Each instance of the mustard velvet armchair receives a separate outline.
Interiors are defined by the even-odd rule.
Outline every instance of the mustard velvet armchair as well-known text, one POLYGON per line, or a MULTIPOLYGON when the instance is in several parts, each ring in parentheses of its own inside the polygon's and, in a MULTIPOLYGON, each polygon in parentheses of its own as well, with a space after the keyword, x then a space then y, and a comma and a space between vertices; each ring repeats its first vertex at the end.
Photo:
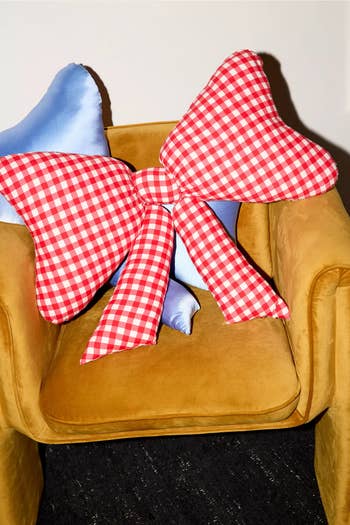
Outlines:
MULTIPOLYGON (((330 525, 350 524, 350 222, 336 189, 328 193, 305 201, 242 205, 238 222, 238 243, 259 269, 272 280, 292 311, 289 322, 266 318, 227 326, 210 292, 193 289, 201 304, 201 311, 195 315, 192 335, 187 336, 162 325, 157 345, 114 354, 83 366, 79 366, 79 358, 111 294, 111 289, 104 289, 83 313, 62 326, 52 325, 41 318, 36 307, 33 242, 25 226, 0 223, 0 517, 0 522, 8 525, 35 525, 43 483, 43 478, 37 443, 69 443, 146 436, 223 432, 293 427, 317 418, 315 467, 323 504, 330 525)), ((112 155, 126 161, 137 169, 157 165, 160 146, 175 123, 165 122, 106 128, 106 133, 112 155)))

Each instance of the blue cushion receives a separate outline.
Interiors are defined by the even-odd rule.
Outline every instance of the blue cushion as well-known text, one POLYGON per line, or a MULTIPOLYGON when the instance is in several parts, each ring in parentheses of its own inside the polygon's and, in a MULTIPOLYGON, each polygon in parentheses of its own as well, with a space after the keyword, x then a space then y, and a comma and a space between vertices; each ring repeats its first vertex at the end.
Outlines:
MULTIPOLYGON (((0 132, 0 155, 36 151, 55 151, 70 153, 109 155, 108 144, 105 137, 103 123, 101 115, 101 97, 95 82, 87 70, 83 66, 76 64, 69 64, 58 72, 42 99, 23 120, 13 127, 0 132)), ((4 197, 0 195, 0 221, 24 224, 22 219, 8 203, 4 197)))

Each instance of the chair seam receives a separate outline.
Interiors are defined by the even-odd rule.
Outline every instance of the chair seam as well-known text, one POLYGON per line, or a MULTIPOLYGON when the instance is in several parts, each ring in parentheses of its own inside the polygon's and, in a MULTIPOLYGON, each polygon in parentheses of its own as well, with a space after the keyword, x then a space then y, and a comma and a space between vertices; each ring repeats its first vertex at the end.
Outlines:
MULTIPOLYGON (((251 412, 244 411, 240 412, 235 412, 228 414, 218 414, 214 415, 202 414, 203 415, 195 414, 174 414, 163 416, 157 416, 134 419, 96 419, 89 423, 85 423, 87 426, 102 422, 107 423, 123 423, 141 421, 147 421, 154 419, 164 420, 178 418, 213 418, 228 417, 244 415, 250 416, 257 415, 263 415, 283 409, 297 399, 300 394, 300 383, 298 392, 282 404, 268 409, 251 412)), ((58 417, 53 415, 48 412, 43 413, 50 419, 59 422, 63 422, 67 424, 77 425, 81 424, 77 418, 75 421, 68 421, 61 419, 63 416, 58 417)))

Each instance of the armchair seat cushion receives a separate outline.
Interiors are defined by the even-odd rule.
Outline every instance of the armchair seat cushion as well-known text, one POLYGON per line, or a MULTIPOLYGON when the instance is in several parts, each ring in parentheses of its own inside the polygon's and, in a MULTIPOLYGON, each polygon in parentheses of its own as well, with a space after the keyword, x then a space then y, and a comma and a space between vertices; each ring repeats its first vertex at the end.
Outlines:
POLYGON ((195 316, 192 336, 186 336, 165 326, 161 327, 157 345, 139 348, 114 354, 83 366, 79 364, 81 354, 110 296, 109 290, 87 311, 63 326, 58 349, 41 391, 41 408, 50 427, 62 434, 77 434, 71 439, 78 440, 78 434, 94 433, 102 435, 106 432, 123 437, 144 434, 202 432, 229 429, 230 425, 270 423, 286 419, 296 409, 299 393, 299 383, 282 320, 275 319, 258 319, 231 325, 227 325, 210 292, 195 288, 194 292, 203 306, 195 316))

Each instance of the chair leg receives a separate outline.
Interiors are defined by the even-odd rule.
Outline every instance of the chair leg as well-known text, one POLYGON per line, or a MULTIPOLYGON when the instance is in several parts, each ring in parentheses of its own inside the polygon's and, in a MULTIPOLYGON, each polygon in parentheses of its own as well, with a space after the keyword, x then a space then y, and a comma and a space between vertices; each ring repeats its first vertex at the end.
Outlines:
POLYGON ((350 525, 350 424, 349 415, 347 411, 336 408, 329 408, 323 415, 316 425, 315 438, 315 469, 322 501, 329 525, 350 525))
POLYGON ((41 463, 38 451, 38 446, 36 442, 12 429, 0 430, 0 522, 7 525, 36 525, 38 511, 43 484, 43 479, 41 463))

